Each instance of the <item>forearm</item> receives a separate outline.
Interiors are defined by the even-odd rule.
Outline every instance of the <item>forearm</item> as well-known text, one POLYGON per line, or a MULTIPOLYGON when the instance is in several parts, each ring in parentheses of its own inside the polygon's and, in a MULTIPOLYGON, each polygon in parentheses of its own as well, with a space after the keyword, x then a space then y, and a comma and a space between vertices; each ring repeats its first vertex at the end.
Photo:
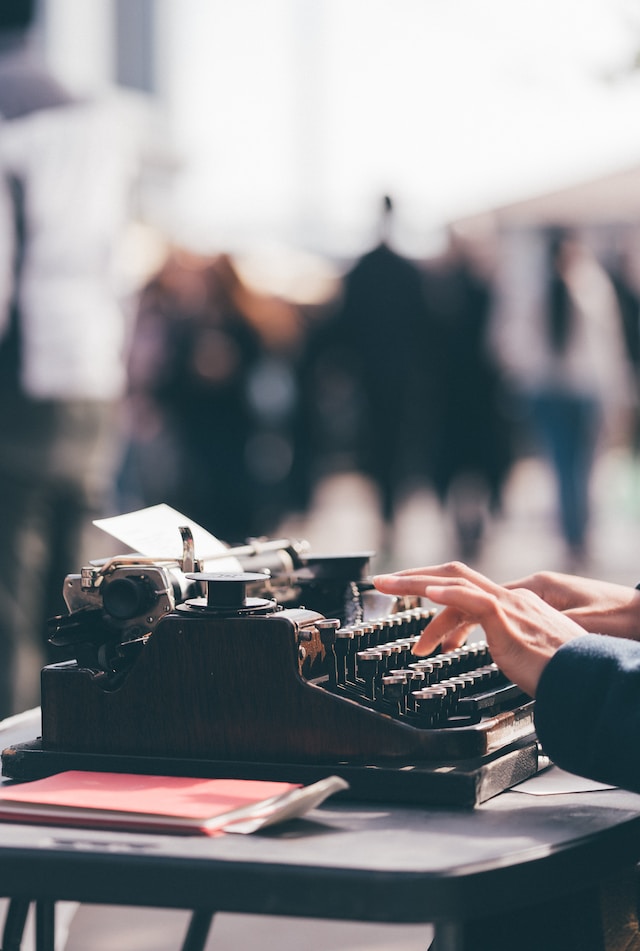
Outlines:
POLYGON ((640 792, 640 645, 634 641, 592 634, 586 634, 567 643, 557 651, 542 673, 536 695, 536 729, 544 750, 558 766, 580 775, 640 792))

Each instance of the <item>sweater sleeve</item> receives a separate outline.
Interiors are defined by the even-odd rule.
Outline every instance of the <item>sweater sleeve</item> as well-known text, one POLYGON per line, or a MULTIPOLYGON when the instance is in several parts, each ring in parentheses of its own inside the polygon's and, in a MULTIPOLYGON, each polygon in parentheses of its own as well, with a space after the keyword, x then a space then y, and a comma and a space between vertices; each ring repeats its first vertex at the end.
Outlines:
POLYGON ((586 634, 568 642, 555 654, 543 672, 536 695, 535 721, 538 737, 545 752, 560 768, 592 779, 640 792, 640 642, 595 634, 586 634))
POLYGON ((10 309, 14 284, 15 228, 15 215, 7 179, 0 168, 0 341, 4 338, 10 323, 10 309))

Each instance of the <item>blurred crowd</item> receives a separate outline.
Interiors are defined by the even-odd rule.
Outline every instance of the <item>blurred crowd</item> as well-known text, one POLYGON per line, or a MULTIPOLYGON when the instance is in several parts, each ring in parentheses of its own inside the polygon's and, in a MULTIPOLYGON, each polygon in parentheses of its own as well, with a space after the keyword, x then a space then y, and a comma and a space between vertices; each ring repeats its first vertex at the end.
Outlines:
POLYGON ((526 230, 478 241, 450 228, 442 252, 425 260, 411 260, 394 250, 392 236, 393 200, 383 198, 379 240, 358 259, 345 264, 330 296, 309 306, 251 287, 230 253, 203 258, 175 248, 139 295, 137 319, 130 349, 125 451, 117 486, 117 507, 124 511, 165 500, 231 544, 274 532, 291 514, 308 511, 320 482, 337 473, 359 472, 375 486, 381 522, 391 532, 401 502, 416 487, 427 486, 452 517, 455 539, 452 554, 471 561, 479 556, 490 520, 501 512, 505 484, 516 460, 530 453, 547 458, 557 487, 558 529, 566 545, 567 566, 578 566, 587 556, 590 521, 590 486, 596 454, 603 445, 634 445, 637 429, 638 291, 630 272, 603 266, 583 235, 558 227, 526 230))
MULTIPOLYGON (((126 445, 117 487, 118 507, 124 510, 166 501, 228 542, 239 542, 251 536, 273 533, 288 515, 308 509, 319 481, 337 472, 361 472, 379 489, 381 519, 391 526, 401 497, 414 485, 429 481, 445 506, 461 479, 484 485, 490 508, 498 508, 512 450, 499 368, 488 347, 487 332, 491 309, 491 284, 469 258, 461 241, 454 240, 438 262, 414 262, 394 251, 387 238, 346 269, 331 298, 306 306, 260 292, 244 283, 231 254, 202 257, 174 249, 140 294, 128 368, 129 388, 125 405, 126 445)), ((480 525, 460 520, 460 541, 469 551, 480 541, 480 525)))
POLYGON ((374 485, 381 522, 390 535, 402 499, 417 486, 428 486, 455 526, 451 555, 472 561, 480 555, 491 519, 500 514, 507 477, 518 458, 535 452, 548 460, 557 486, 558 528, 566 547, 568 566, 579 567, 589 550, 590 486, 596 454, 605 444, 638 448, 639 294, 636 260, 625 246, 598 255, 592 236, 553 226, 469 234, 451 227, 441 253, 416 261, 398 252, 394 239, 394 202, 385 195, 372 245, 355 261, 332 261, 331 291, 308 301, 252 282, 232 252, 204 254, 166 242, 158 266, 124 300, 113 269, 131 208, 137 151, 109 104, 73 97, 48 71, 28 41, 34 5, 30 0, 6 0, 0 11, 0 384, 4 408, 0 420, 0 717, 14 711, 17 655, 26 642, 44 652, 48 618, 64 611, 62 580, 93 556, 85 544, 86 528, 94 518, 167 502, 229 544, 275 533, 292 514, 308 512, 321 481, 337 473, 359 472, 374 485))

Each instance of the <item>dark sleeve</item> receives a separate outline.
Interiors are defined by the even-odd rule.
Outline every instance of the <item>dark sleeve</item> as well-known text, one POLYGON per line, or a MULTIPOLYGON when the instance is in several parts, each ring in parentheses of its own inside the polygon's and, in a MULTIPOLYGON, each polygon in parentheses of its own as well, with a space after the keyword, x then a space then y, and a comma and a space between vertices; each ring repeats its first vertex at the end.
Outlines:
POLYGON ((640 792, 640 642, 594 634, 587 634, 567 643, 555 654, 543 672, 536 695, 535 718, 537 734, 545 752, 560 768, 592 779, 640 792))

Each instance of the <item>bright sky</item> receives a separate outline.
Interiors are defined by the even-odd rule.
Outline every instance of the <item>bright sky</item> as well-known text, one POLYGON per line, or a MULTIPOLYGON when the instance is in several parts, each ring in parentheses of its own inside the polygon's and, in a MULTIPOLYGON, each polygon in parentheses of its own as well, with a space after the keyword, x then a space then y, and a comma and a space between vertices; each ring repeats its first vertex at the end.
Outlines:
POLYGON ((418 243, 433 225, 454 216, 542 191, 640 161, 640 84, 634 75, 611 77, 629 63, 640 44, 640 15, 633 0, 232 0, 165 0, 164 60, 176 139, 185 162, 176 197, 179 226, 208 240, 241 243, 271 236, 349 253, 369 243, 379 197, 385 190, 395 196, 408 242, 418 243))

